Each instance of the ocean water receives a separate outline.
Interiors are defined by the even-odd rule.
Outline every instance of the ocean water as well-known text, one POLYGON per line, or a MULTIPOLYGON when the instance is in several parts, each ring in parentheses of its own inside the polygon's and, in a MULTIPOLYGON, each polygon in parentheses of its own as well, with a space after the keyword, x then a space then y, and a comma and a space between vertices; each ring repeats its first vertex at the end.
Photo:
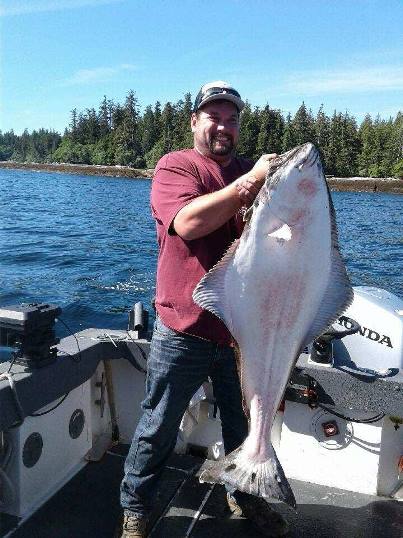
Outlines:
MULTIPOLYGON (((151 300, 155 291, 155 274, 157 254, 155 231, 149 208, 150 180, 114 178, 12 170, 0 170, 0 306, 31 302, 51 302, 63 307, 62 318, 73 331, 89 327, 117 329, 127 327, 127 312, 135 302, 142 301, 147 309, 151 309, 151 300)), ((339 229, 340 245, 353 285, 378 286, 403 298, 402 254, 403 250, 403 198, 398 195, 363 193, 332 193, 339 229)), ((322 261, 312 252, 312 270, 317 270, 322 261)))

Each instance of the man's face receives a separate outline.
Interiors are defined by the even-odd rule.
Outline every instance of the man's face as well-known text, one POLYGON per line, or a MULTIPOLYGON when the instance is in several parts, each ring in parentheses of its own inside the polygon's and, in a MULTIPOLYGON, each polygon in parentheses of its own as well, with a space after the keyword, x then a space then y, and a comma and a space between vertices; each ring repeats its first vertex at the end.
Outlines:
POLYGON ((229 101, 221 100, 209 102, 200 109, 197 115, 193 112, 191 120, 191 126, 194 137, 194 146, 198 151, 222 164, 230 161, 232 152, 238 141, 239 135, 239 114, 235 105, 229 101))

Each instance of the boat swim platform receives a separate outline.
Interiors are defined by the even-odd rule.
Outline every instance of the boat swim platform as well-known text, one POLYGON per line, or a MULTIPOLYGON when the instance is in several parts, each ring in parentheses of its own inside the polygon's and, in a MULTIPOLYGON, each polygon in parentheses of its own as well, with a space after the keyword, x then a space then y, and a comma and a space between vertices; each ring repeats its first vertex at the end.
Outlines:
MULTIPOLYGON (((21 523, 17 518, 3 515, 0 521, 0 536, 18 538, 115 538, 121 511, 119 504, 119 490, 128 445, 115 445, 97 462, 90 462, 75 475, 71 480, 25 522, 21 523)), ((150 524, 149 538, 209 538, 214 535, 223 538, 258 538, 263 535, 247 520, 231 514, 226 505, 225 489, 222 485, 199 484, 198 475, 205 461, 197 456, 173 454, 164 471, 150 524)), ((396 500, 337 489, 290 479, 297 502, 297 513, 282 503, 271 504, 287 519, 290 525, 289 538, 401 538, 403 534, 403 504, 396 500)))

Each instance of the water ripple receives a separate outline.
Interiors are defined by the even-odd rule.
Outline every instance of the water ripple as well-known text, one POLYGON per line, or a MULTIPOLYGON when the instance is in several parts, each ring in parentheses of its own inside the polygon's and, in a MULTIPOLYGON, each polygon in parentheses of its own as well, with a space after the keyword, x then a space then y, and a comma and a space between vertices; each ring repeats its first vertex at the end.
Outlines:
MULTIPOLYGON (((156 245, 154 224, 150 216, 149 203, 150 181, 119 178, 92 177, 24 171, 0 170, 0 185, 2 196, 0 203, 0 257, 2 261, 0 276, 0 305, 17 304, 21 302, 54 302, 63 307, 63 317, 74 331, 90 326, 115 329, 126 327, 127 312, 136 301, 143 301, 148 309, 155 292, 156 245)), ((380 286, 403 297, 402 266, 403 221, 401 197, 397 195, 356 193, 333 193, 339 228, 340 246, 354 285, 380 286)))

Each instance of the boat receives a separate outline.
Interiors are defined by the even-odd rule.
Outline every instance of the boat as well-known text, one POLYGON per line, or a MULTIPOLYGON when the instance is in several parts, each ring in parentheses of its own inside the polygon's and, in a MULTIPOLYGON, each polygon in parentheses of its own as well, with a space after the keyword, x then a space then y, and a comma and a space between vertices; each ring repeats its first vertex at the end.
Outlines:
MULTIPOLYGON (((58 340, 54 326, 63 322, 63 313, 57 305, 37 303, 0 306, 0 342, 3 352, 0 361, 0 537, 32 538, 79 537, 110 538, 114 536, 120 515, 119 490, 125 456, 140 414, 150 341, 147 323, 148 314, 140 302, 129 312, 127 329, 117 330, 89 328, 58 340)), ((402 537, 403 530, 403 300, 383 289, 359 286, 354 288, 354 301, 328 332, 323 335, 301 353, 273 425, 272 441, 297 499, 297 512, 273 499, 273 504, 290 522, 290 537, 402 537)), ((258 536, 251 523, 226 510, 224 486, 199 483, 198 476, 210 461, 223 456, 219 414, 210 383, 208 379, 192 398, 182 421, 175 450, 164 471, 155 509, 152 515, 150 537, 202 538, 213 534, 232 538, 258 536)))

